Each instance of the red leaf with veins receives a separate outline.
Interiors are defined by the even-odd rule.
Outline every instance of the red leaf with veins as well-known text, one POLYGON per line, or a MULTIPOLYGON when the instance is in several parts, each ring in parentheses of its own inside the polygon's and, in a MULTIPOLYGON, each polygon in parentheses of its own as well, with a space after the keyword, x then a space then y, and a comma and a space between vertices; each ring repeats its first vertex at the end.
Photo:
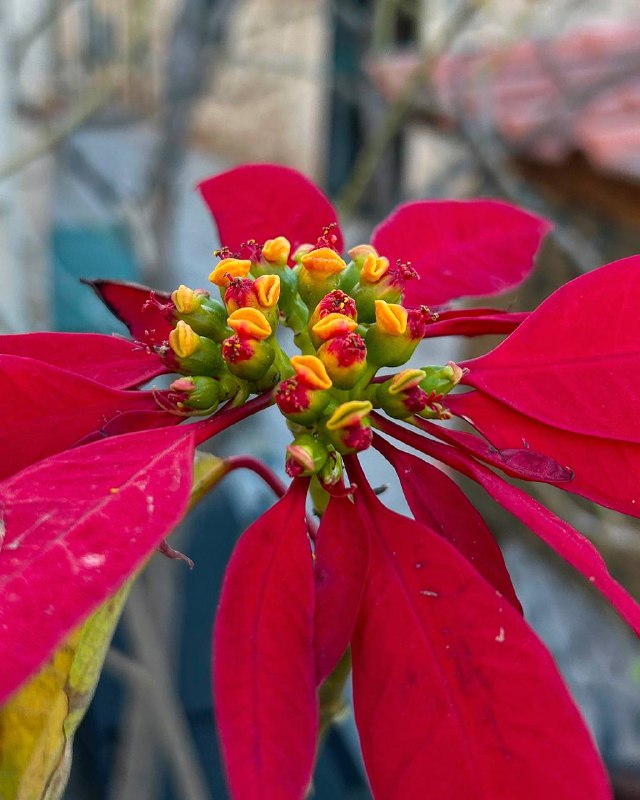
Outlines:
POLYGON ((522 282, 532 270, 535 256, 543 238, 552 226, 548 221, 503 202, 491 200, 456 201, 429 201, 409 202, 400 206, 373 231, 372 244, 391 261, 410 261, 420 276, 420 280, 406 283, 405 305, 440 305, 462 296, 493 295, 510 289, 522 282))
POLYGON ((427 797, 472 800, 538 800, 545 797, 567 800, 606 800, 612 797, 606 776, 590 736, 548 652, 513 607, 486 582, 450 544, 425 526, 389 511, 368 493, 365 503, 355 498, 371 537, 371 560, 361 612, 352 643, 355 715, 368 774, 377 800, 423 800, 427 797))
MULTIPOLYGON (((236 252, 244 241, 253 239, 262 245, 266 240, 283 235, 290 241, 293 253, 298 246, 304 243, 314 244, 326 226, 337 221, 337 215, 331 203, 318 188, 301 173, 288 167, 266 164, 254 164, 235 168, 201 182, 198 188, 216 223, 221 244, 236 252)), ((337 225, 333 230, 337 237, 336 248, 341 252, 343 245, 342 233, 337 225)))
POLYGON ((315 559, 316 602, 315 611, 315 642, 316 678, 318 685, 333 671, 348 646, 355 624, 360 605, 368 563, 368 539, 352 501, 347 497, 332 497, 322 519, 316 540, 315 559))
POLYGON ((194 445, 193 433, 187 429, 165 429, 109 439, 59 454, 0 483, 0 518, 4 523, 4 537, 0 537, 0 703, 33 673, 72 626, 82 621, 96 606, 112 594, 181 519, 190 494, 194 445))
POLYGON ((100 430, 111 420, 122 413, 131 411, 156 412, 158 407, 151 392, 129 392, 110 388, 53 366, 26 358, 2 355, 0 359, 0 382, 3 388, 0 398, 0 480, 39 460, 73 446, 87 435, 100 430))
POLYGON ((640 415, 630 412, 640 405, 640 319, 637 312, 640 301, 640 256, 634 256, 608 265, 575 279, 555 292, 533 312, 521 326, 491 352, 465 364, 471 369, 463 381, 502 401, 512 408, 543 423, 569 431, 619 440, 640 442, 640 415))
POLYGON ((378 436, 374 441, 374 445, 392 465, 396 471, 411 512, 416 520, 438 533, 457 549, 488 583, 500 592, 521 615, 522 609, 505 564, 501 550, 483 518, 459 487, 441 470, 410 454, 402 452, 378 436))
POLYGON ((633 516, 640 517, 640 443, 582 435, 549 426, 511 409, 508 405, 478 391, 448 397, 447 406, 455 414, 467 418, 497 448, 522 447, 524 443, 532 450, 542 451, 560 463, 568 464, 575 475, 571 481, 556 484, 565 491, 585 497, 599 504, 633 516))
POLYGON ((80 375, 112 388, 125 389, 137 386, 167 371, 157 354, 123 338, 87 333, 37 333, 0 336, 0 354, 26 357, 52 365, 80 375))
POLYGON ((553 549, 566 561, 591 582, 609 601, 636 633, 640 634, 640 606, 623 587, 612 578, 601 555, 590 541, 570 525, 558 517, 520 489, 507 483, 499 476, 466 454, 452 447, 418 435, 384 419, 376 414, 376 425, 384 432, 453 468, 480 484, 494 500, 517 518, 553 549))
POLYGON ((107 280, 82 280, 86 285, 90 286, 108 308, 129 330, 134 339, 151 346, 158 346, 167 340, 174 324, 167 319, 161 307, 170 301, 170 295, 138 284, 107 280))
POLYGON ((240 537, 226 571, 214 632, 214 685, 218 725, 232 797, 242 800, 302 800, 310 781, 314 758, 318 719, 313 642, 314 586, 312 559, 305 518, 305 500, 308 481, 294 481, 286 496, 262 516, 240 537))

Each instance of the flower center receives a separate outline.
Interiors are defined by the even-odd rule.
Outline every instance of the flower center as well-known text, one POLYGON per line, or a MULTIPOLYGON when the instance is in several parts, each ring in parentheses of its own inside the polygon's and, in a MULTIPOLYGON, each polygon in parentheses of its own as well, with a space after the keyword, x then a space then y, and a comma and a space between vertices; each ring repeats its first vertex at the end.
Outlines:
POLYGON ((168 347, 160 348, 176 371, 184 375, 171 385, 177 413, 210 414, 224 401, 243 402, 251 395, 269 392, 295 437, 286 450, 286 468, 290 476, 315 475, 327 489, 341 481, 341 457, 370 447, 372 440, 372 412, 375 408, 397 419, 408 419, 415 415, 432 419, 449 418, 443 398, 462 378, 462 370, 454 363, 380 374, 383 369, 404 366, 436 317, 426 307, 406 308, 402 302, 405 282, 418 277, 409 263, 397 262, 393 266, 368 243, 351 249, 346 262, 337 251, 333 226, 327 226, 314 244, 301 245, 293 255, 294 267, 289 267, 290 243, 281 235, 260 244, 253 240, 243 243, 241 255, 224 248, 216 253, 221 259, 209 277, 219 290, 220 302, 211 298, 208 292, 181 286, 172 296, 175 324, 168 347), (292 328, 297 353, 284 353, 276 336, 279 325, 292 328))

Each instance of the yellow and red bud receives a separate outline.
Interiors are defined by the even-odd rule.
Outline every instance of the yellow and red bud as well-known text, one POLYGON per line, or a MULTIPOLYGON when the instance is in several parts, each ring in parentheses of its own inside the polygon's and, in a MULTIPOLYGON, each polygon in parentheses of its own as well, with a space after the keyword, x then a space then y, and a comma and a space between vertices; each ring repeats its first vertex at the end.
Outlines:
POLYGON ((375 394, 376 404, 384 410, 389 416, 399 419, 403 419, 422 412, 428 405, 430 397, 420 386, 420 381, 424 379, 425 373, 419 369, 405 369, 387 381, 377 385, 375 394))
POLYGON ((291 477, 311 476, 319 472, 327 460, 328 454, 326 446, 311 434, 303 433, 296 437, 292 444, 287 447, 287 453, 285 467, 287 474, 291 477))
POLYGON ((249 381, 257 381, 265 377, 275 359, 275 350, 268 342, 263 339, 248 337, 237 333, 222 342, 222 356, 230 372, 237 377, 249 381))
POLYGON ((368 330, 365 338, 370 362, 377 366, 399 366, 405 363, 413 353, 420 339, 414 337, 414 328, 411 323, 410 313, 403 306, 386 302, 382 300, 375 300, 375 307, 376 322, 368 330))
POLYGON ((169 335, 169 346, 171 353, 167 352, 163 354, 167 364, 176 371, 196 375, 215 375, 219 372, 222 362, 219 348, 213 341, 206 337, 198 335, 187 322, 179 320, 169 335))
POLYGON ((310 331, 320 319, 328 316, 333 313, 341 314, 355 320, 357 319, 357 311, 355 301, 350 296, 340 289, 334 289, 323 297, 316 306, 312 314, 308 326, 310 331))
POLYGON ((301 256, 300 260, 305 270, 311 274, 317 280, 322 280, 328 276, 336 275, 343 271, 346 267, 345 261, 332 248, 326 247, 314 249, 301 256))
POLYGON ((383 300, 375 300, 375 315, 376 323, 381 333, 391 336, 400 336, 406 333, 407 328, 408 312, 402 305, 389 303, 383 300))
POLYGON ((340 453, 347 454, 361 451, 371 446, 372 438, 369 415, 373 407, 369 401, 363 400, 352 400, 338 406, 325 424, 326 434, 333 445, 340 453))
POLYGON ((325 342, 319 349, 317 353, 334 385, 340 389, 351 389, 358 381, 362 375, 367 365, 367 348, 363 339, 359 334, 353 332, 343 336, 335 337, 325 342))
POLYGON ((262 257, 270 264, 275 266, 286 267, 287 265, 291 249, 291 245, 288 239, 282 235, 275 238, 267 240, 262 247, 262 257))
POLYGON ((262 312, 256 308, 248 307, 236 309, 229 317, 227 321, 228 326, 241 338, 258 340, 261 341, 272 335, 272 329, 270 324, 262 312))
POLYGON ((311 329, 311 336, 314 346, 318 346, 323 342, 335 337, 344 336, 356 330, 358 323, 352 318, 343 314, 337 313, 329 313, 314 324, 311 329))
POLYGON ((274 393, 274 399, 281 413, 293 422, 305 426, 310 425, 320 418, 331 400, 331 396, 327 389, 315 388, 308 385, 306 376, 297 375, 281 382, 274 393))
POLYGON ((301 256, 300 261, 301 265, 298 274, 298 290, 301 297, 309 309, 314 308, 322 298, 326 294, 339 285, 341 273, 346 269, 346 262, 330 247, 315 248, 301 256))
POLYGON ((245 278, 249 275, 252 264, 251 260, 234 258, 231 257, 222 259, 209 276, 210 281, 222 289, 227 288, 232 278, 245 278))
POLYGON ((318 357, 310 355, 296 355, 291 358, 291 365, 295 371, 297 377, 302 384, 312 389, 321 390, 327 390, 331 388, 332 382, 323 363, 318 357))

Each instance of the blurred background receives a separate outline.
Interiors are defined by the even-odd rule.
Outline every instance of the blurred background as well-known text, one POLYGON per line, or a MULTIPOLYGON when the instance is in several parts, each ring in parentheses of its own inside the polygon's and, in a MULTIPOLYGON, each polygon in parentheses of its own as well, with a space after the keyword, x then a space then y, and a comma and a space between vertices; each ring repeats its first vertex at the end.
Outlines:
MULTIPOLYGON (((350 246, 366 240, 373 225, 399 201, 417 197, 502 197, 553 219, 557 227, 541 256, 536 275, 519 291, 498 299, 501 306, 528 310, 563 282, 608 261, 640 251, 640 0, 339 0, 0 0, 0 333, 47 328, 123 332, 78 278, 108 277, 138 281, 169 291, 179 283, 205 287, 218 243, 216 230, 193 189, 198 180, 244 161, 272 161, 296 167, 318 182, 338 205, 350 246)), ((171 541, 197 561, 194 571, 156 556, 134 590, 106 663, 105 673, 78 737, 68 800, 203 800, 226 797, 215 741, 209 678, 211 625, 223 570, 238 534, 272 499, 256 479, 235 474, 204 503, 171 541)), ((501 542, 529 620, 552 650, 597 739, 614 779, 617 799, 640 798, 640 648, 608 606, 515 522, 466 485, 501 542)), ((637 596, 640 592, 640 532, 635 522, 547 487, 534 487, 539 498, 597 542, 615 576, 637 596)), ((317 767, 316 798, 369 798, 349 711, 328 738, 317 767)), ((281 473, 283 448, 267 415, 216 441, 216 452, 256 452, 281 473)), ((479 352, 493 343, 452 339, 430 346, 429 364, 479 352)), ((391 482, 384 499, 402 509, 399 488, 391 482)), ((373 458, 370 465, 381 485, 391 478, 373 458)))

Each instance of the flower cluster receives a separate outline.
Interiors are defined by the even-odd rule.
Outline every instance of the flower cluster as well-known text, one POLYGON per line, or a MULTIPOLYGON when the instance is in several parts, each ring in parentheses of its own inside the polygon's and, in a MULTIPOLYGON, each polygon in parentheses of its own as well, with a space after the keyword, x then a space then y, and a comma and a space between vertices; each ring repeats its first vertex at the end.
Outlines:
POLYGON ((638 517, 640 361, 635 315, 640 292, 640 256, 618 261, 564 286, 532 313, 454 307, 456 297, 496 295, 525 279, 549 224, 533 215, 498 201, 418 202, 402 206, 376 228, 370 242, 344 252, 343 235, 330 202, 298 172, 281 167, 254 164, 210 178, 200 188, 224 243, 206 290, 180 286, 169 295, 131 284, 92 281, 96 293, 129 328, 133 341, 90 334, 32 334, 0 337, 1 414, 0 511, 0 699, 8 697, 46 661, 65 635, 120 586, 156 548, 175 557, 164 538, 205 488, 236 467, 256 470, 281 498, 241 536, 228 566, 213 638, 215 706, 230 788, 235 798, 303 798, 311 781, 320 721, 328 719, 352 667, 356 721, 373 793, 378 798, 472 800, 611 798, 609 784, 593 743, 547 651, 527 625, 498 545, 487 525, 450 476, 451 469, 471 478, 596 586, 635 630, 640 630, 640 608, 611 575, 590 541, 501 475, 549 484, 638 517), (193 486, 194 449, 227 427, 272 405, 278 406, 292 435, 285 457, 289 488, 251 457, 229 458, 193 486), (442 335, 509 334, 496 349, 466 363, 408 365, 419 343, 442 335), (400 480, 412 517, 402 517, 384 506, 368 482, 358 455, 371 446, 381 452, 400 480), (162 373, 175 375, 168 389, 138 388, 162 373), (471 432, 438 424, 454 416, 471 424, 471 432), (310 493, 320 524, 306 510, 310 493))

